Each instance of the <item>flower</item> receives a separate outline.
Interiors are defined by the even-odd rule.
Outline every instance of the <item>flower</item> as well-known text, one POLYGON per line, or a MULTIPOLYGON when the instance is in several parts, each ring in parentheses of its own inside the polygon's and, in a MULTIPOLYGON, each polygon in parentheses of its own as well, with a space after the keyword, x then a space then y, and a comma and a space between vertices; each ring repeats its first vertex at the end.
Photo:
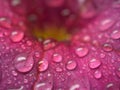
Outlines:
POLYGON ((0 54, 0 90, 78 90, 119 90, 120 88, 120 55, 119 42, 120 38, 119 11, 120 7, 119 5, 119 1, 110 0, 102 1, 98 0, 97 2, 94 0, 32 0, 6 0, 4 1, 0 0, 0 54), (101 9, 101 4, 103 6, 101 9))

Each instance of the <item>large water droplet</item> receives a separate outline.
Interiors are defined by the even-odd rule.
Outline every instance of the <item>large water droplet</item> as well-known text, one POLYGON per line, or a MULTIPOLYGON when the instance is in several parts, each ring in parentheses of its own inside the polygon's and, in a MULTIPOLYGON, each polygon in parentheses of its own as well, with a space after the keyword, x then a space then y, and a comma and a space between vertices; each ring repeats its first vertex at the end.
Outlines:
POLYGON ((96 79, 100 79, 102 76, 102 75, 101 71, 98 70, 94 72, 94 76, 96 79))
POLYGON ((29 55, 24 53, 22 54, 18 54, 20 55, 16 56, 15 60, 14 58, 15 68, 20 72, 24 72, 22 73, 27 72, 29 71, 33 68, 34 62, 32 55, 29 55))
POLYGON ((113 39, 120 39, 120 31, 118 30, 116 30, 112 32, 111 37, 113 39))
POLYGON ((48 68, 48 61, 44 59, 45 60, 40 61, 39 63, 39 67, 38 67, 40 72, 46 71, 48 68))
POLYGON ((62 60, 62 56, 61 55, 56 53, 57 54, 53 54, 53 61, 56 62, 61 62, 62 60))
POLYGON ((106 19, 102 21, 101 20, 99 27, 101 31, 103 31, 108 29, 116 22, 114 20, 110 19, 106 19))
POLYGON ((24 32, 20 31, 14 31, 12 32, 10 37, 13 42, 19 42, 23 39, 24 35, 24 32))
POLYGON ((96 68, 97 68, 101 65, 101 61, 97 59, 91 59, 89 63, 89 67, 93 69, 96 68))
POLYGON ((66 68, 69 70, 74 70, 77 66, 77 65, 76 61, 72 60, 71 60, 67 62, 66 68))
POLYGON ((106 44, 103 45, 103 50, 109 52, 113 50, 113 48, 111 44, 106 43, 106 44))
POLYGON ((75 52, 79 57, 83 57, 87 55, 89 51, 88 48, 82 47, 78 48, 77 48, 75 52))
POLYGON ((114 84, 112 83, 109 83, 109 85, 108 83, 106 87, 107 89, 113 87, 114 84))

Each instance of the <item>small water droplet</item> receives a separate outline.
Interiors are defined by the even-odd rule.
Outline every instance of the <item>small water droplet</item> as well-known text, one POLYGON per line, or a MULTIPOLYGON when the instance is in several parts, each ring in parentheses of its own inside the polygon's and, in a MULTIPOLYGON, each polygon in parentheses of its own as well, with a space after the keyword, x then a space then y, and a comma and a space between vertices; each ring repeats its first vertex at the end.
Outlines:
POLYGON ((91 59, 89 63, 89 67, 93 69, 96 68, 97 68, 101 65, 101 61, 97 59, 91 59))
POLYGON ((120 78, 120 69, 119 67, 116 71, 116 75, 120 78))
POLYGON ((11 4, 13 5, 11 6, 16 6, 20 4, 21 2, 21 0, 12 0, 11 4))
POLYGON ((39 62, 39 71, 42 72, 47 70, 48 68, 48 61, 47 60, 43 60, 39 62))
POLYGON ((113 50, 113 48, 111 44, 106 43, 106 44, 103 45, 103 50, 109 52, 113 50))
POLYGON ((62 56, 61 55, 56 53, 57 54, 53 54, 53 61, 56 62, 61 62, 62 60, 62 56))
POLYGON ((62 68, 58 67, 56 69, 57 72, 62 72, 62 68))
POLYGON ((35 57, 39 58, 40 57, 40 53, 39 52, 35 52, 35 57))
POLYGON ((0 26, 4 27, 5 28, 11 28, 11 21, 6 17, 0 17, 0 26))
POLYGON ((23 39, 24 35, 24 32, 20 31, 14 31, 12 32, 10 37, 13 42, 19 42, 23 39))
POLYGON ((20 54, 17 56, 16 57, 14 60, 15 62, 15 68, 20 72, 24 72, 22 73, 30 71, 33 67, 34 63, 34 62, 33 58, 31 54, 29 55, 28 55, 24 53, 22 54, 20 54))
POLYGON ((13 81, 9 80, 8 79, 7 84, 11 84, 12 82, 13 81))
POLYGON ((77 48, 75 52, 79 57, 83 57, 87 55, 89 51, 88 48, 82 47, 78 48, 77 48))
POLYGON ((30 46, 32 45, 32 42, 31 41, 27 41, 27 45, 30 46))
POLYGON ((100 79, 102 76, 102 75, 101 71, 98 71, 98 70, 94 72, 94 76, 96 79, 100 79))
POLYGON ((46 4, 51 7, 59 7, 63 5, 64 1, 65 0, 45 0, 46 4))
POLYGON ((76 61, 72 60, 71 60, 67 62, 66 68, 69 70, 74 70, 77 66, 77 65, 76 61))
POLYGON ((118 30, 116 30, 112 32, 111 37, 113 39, 120 39, 120 31, 118 30))
POLYGON ((16 71, 12 71, 12 73, 15 77, 16 76, 18 75, 16 71))
POLYGON ((110 19, 106 19, 100 22, 100 26, 99 27, 101 31, 103 31, 109 29, 115 22, 115 21, 110 19))
POLYGON ((101 58, 105 58, 105 54, 103 53, 101 53, 100 56, 101 58))
POLYGON ((44 49, 47 50, 52 48, 55 47, 56 43, 53 41, 49 39, 48 39, 43 42, 44 46, 44 49))
POLYGON ((28 79, 24 79, 24 83, 28 83, 28 79))
POLYGON ((61 12, 62 16, 68 16, 70 13, 69 9, 65 9, 61 12))

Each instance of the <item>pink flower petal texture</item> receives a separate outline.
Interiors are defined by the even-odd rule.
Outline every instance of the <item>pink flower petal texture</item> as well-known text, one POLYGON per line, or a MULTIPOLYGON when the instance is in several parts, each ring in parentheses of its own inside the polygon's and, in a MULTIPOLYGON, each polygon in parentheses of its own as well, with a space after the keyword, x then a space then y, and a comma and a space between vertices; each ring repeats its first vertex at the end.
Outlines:
POLYGON ((120 90, 120 30, 120 0, 59 0, 0 0, 0 90, 120 90), (48 25, 49 26, 65 27, 68 33, 70 33, 70 39, 63 41, 58 41, 54 38, 50 38, 44 39, 39 37, 35 37, 33 34, 35 27, 42 29, 48 25))

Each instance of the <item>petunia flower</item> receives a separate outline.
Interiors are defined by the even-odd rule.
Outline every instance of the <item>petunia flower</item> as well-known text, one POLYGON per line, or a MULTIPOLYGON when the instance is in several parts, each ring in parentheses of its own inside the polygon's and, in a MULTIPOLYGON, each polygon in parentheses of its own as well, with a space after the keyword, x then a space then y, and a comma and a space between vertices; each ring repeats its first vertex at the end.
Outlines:
POLYGON ((120 90, 120 29, 120 0, 58 0, 0 0, 0 90, 120 90))

